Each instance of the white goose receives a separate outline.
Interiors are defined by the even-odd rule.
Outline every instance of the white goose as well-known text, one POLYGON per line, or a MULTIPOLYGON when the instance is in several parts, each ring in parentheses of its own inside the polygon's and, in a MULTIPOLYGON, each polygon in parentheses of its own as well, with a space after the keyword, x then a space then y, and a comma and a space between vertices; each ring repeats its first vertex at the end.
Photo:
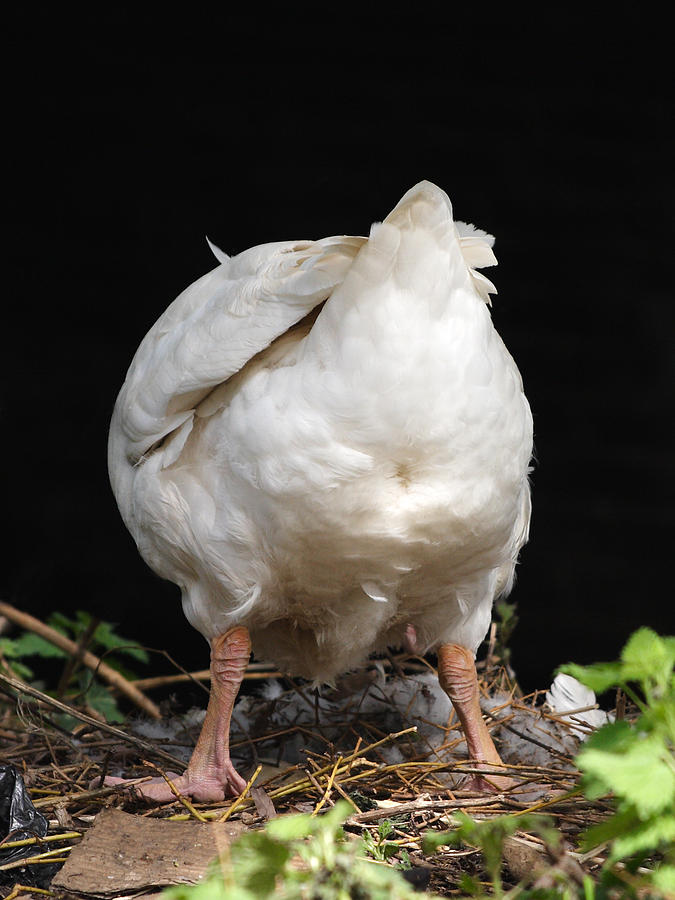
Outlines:
MULTIPOLYGON (((284 670, 320 683, 362 663, 370 653, 391 645, 438 653, 440 681, 456 708, 473 760, 500 761, 480 713, 474 655, 488 628, 493 598, 510 590, 519 549, 527 538, 530 515, 528 468, 532 447, 532 418, 516 365, 493 327, 486 303, 494 286, 475 269, 496 264, 489 234, 454 220, 448 195, 427 181, 412 188, 369 236, 264 244, 230 258, 214 247, 220 265, 185 290, 156 322, 138 349, 116 403, 108 441, 111 483, 124 520, 150 568, 180 586, 186 618, 211 642, 212 689, 202 732, 185 774, 174 782, 181 792, 207 802, 240 792, 244 784, 229 758, 229 718, 252 649, 284 670)), ((147 797, 162 801, 174 798, 163 780, 142 786, 147 797)))

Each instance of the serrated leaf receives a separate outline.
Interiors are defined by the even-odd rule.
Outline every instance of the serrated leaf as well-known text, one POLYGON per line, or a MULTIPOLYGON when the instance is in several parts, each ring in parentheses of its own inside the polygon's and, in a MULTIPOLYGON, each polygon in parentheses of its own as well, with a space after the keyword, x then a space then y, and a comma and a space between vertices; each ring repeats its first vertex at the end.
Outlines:
POLYGON ((15 648, 17 657, 30 656, 39 656, 43 658, 68 658, 70 654, 38 635, 31 632, 25 632, 15 639, 15 648))
POLYGON ((0 637, 0 651, 6 658, 15 658, 18 654, 16 650, 16 640, 6 637, 0 637))
POLYGON ((34 671, 27 666, 22 662, 18 660, 13 660, 6 662, 10 670, 19 678, 30 682, 34 677, 34 671))
POLYGON ((670 678, 675 662, 675 638, 662 638, 649 628, 640 628, 630 637, 621 654, 621 658, 627 680, 639 681, 646 685, 651 682, 655 683, 662 688, 666 687, 670 678))
POLYGON ((597 694, 623 683, 623 668, 621 662, 603 662, 586 666, 570 663, 560 666, 556 671, 571 675, 597 694))
POLYGON ((71 635, 76 633, 77 623, 60 612, 56 611, 51 613, 47 621, 47 622, 51 627, 65 635, 71 635))
POLYGON ((621 653, 621 659, 625 664, 637 669, 643 669, 651 675, 660 670, 669 674, 675 664, 675 637, 667 636, 662 637, 648 627, 642 627, 631 635, 621 653))
POLYGON ((616 861, 640 852, 652 852, 662 846, 672 846, 675 841, 675 814, 672 813, 655 817, 648 821, 635 824, 634 827, 617 836, 613 842, 609 859, 610 862, 616 861))
POLYGON ((79 682, 82 691, 87 704, 103 715, 106 721, 110 723, 119 723, 124 721, 124 716, 120 710, 116 700, 109 689, 92 677, 90 673, 80 673, 79 682))
POLYGON ((621 720, 606 725, 594 732, 588 739, 580 752, 585 752, 589 749, 599 750, 612 753, 621 753, 630 749, 636 738, 636 731, 627 721, 621 720))
POLYGON ((115 650, 120 653, 124 653, 140 662, 146 663, 150 660, 147 652, 133 641, 118 634, 114 631, 115 626, 108 622, 100 622, 93 634, 93 640, 98 644, 108 650, 115 650))
POLYGON ((385 818, 378 826, 378 832, 379 838, 383 840, 387 838, 388 836, 394 829, 393 823, 389 820, 385 818))
POLYGON ((606 748, 601 748, 598 741, 580 751, 577 757, 577 764, 585 775, 590 786, 589 778, 621 798, 625 798, 634 805, 639 816, 643 819, 667 809, 675 803, 675 773, 665 757, 667 750, 659 734, 634 736, 628 747, 623 740, 620 752, 606 742, 606 748))

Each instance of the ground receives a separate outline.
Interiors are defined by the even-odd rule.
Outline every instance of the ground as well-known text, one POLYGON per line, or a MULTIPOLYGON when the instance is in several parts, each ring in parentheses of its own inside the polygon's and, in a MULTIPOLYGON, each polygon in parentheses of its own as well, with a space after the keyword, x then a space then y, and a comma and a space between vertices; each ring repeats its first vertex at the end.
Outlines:
MULTIPOLYGON (((97 820, 103 848, 95 870, 108 885, 108 896, 122 896, 131 886, 123 881, 114 892, 115 869, 106 869, 106 849, 118 830, 96 818, 103 810, 126 812, 136 823, 125 841, 125 850, 147 873, 144 884, 134 884, 134 890, 155 891, 169 883, 176 873, 156 871, 149 864, 158 842, 144 830, 152 823, 191 823, 194 828, 215 820, 241 830, 257 829, 275 815, 329 808, 342 797, 352 808, 344 828, 348 836, 370 835, 371 854, 410 872, 408 877, 441 896, 456 896, 463 873, 488 886, 482 851, 469 844, 425 854, 421 843, 426 832, 448 830, 458 810, 481 822, 527 810, 550 817, 561 840, 556 849, 534 829, 514 833, 504 844, 504 887, 515 884, 538 867, 565 865, 577 880, 602 865, 603 853, 586 858, 575 852, 577 835, 609 812, 609 800, 587 801, 579 791, 573 757, 578 741, 567 726, 545 709, 542 691, 522 697, 513 679, 494 657, 480 664, 481 686, 491 722, 515 785, 508 792, 485 794, 462 790, 462 779, 475 769, 463 758, 461 734, 452 716, 439 720, 439 702, 428 686, 435 684, 429 661, 402 656, 384 659, 321 695, 295 682, 277 681, 261 691, 261 678, 275 673, 254 664, 235 718, 232 749, 242 773, 250 779, 250 788, 239 801, 198 805, 178 796, 176 802, 153 808, 120 789, 97 786, 98 775, 119 771, 140 778, 181 768, 199 727, 198 715, 178 716, 179 693, 162 703, 170 711, 161 725, 146 719, 120 727, 98 721, 81 707, 68 719, 53 699, 23 687, 10 672, 14 687, 2 701, 0 728, 4 760, 21 772, 32 803, 48 820, 48 835, 31 846, 33 865, 0 863, 5 897, 15 885, 38 885, 59 894, 66 886, 71 897, 89 896, 68 882, 68 864, 58 873, 97 820)), ((181 683, 169 685, 176 693, 181 683)))

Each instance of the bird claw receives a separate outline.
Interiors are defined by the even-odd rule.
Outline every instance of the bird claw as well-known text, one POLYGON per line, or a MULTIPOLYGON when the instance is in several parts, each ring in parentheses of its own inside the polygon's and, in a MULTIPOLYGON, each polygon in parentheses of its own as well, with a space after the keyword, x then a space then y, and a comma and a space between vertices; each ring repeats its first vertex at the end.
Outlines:
MULTIPOLYGON (((246 787, 246 782, 236 771, 229 760, 223 767, 223 771, 217 774, 190 774, 188 769, 184 775, 168 772, 165 777, 156 777, 139 783, 137 779, 128 779, 120 777, 109 776, 104 779, 103 786, 120 786, 139 798, 149 802, 160 803, 172 802, 181 797, 188 797, 199 802, 220 802, 228 797, 237 798, 246 787)), ((99 778, 92 781, 91 788, 100 787, 99 778)))

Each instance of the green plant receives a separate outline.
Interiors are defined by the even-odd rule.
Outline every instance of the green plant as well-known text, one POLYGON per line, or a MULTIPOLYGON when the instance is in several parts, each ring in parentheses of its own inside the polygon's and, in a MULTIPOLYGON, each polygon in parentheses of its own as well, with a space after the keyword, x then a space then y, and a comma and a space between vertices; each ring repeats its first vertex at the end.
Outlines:
MULTIPOLYGON (((525 814, 517 816, 504 815, 478 822, 462 812, 457 812, 452 817, 456 827, 450 832, 428 832, 423 839, 423 852, 430 853, 445 845, 458 848, 465 844, 481 850, 495 896, 499 898, 505 896, 501 875, 504 840, 519 830, 534 832, 541 836, 549 847, 556 848, 560 839, 549 818, 525 814)), ((468 896, 484 896, 479 884, 473 878, 463 875, 459 885, 468 896)))
MULTIPOLYGON (((64 696, 71 700, 82 701, 101 714, 110 722, 121 722, 124 718, 111 691, 98 680, 93 672, 78 668, 77 661, 72 655, 35 633, 26 630, 16 638, 0 637, 0 652, 5 658, 10 668, 22 679, 32 681, 36 678, 34 670, 29 663, 35 660, 65 660, 58 686, 50 692, 64 696)), ((148 663, 148 653, 116 632, 113 623, 95 620, 88 612, 77 611, 72 619, 59 612, 52 613, 46 622, 52 629, 100 655, 115 650, 115 657, 107 656, 106 663, 128 677, 136 677, 130 670, 119 662, 119 655, 137 663, 148 663)))
POLYGON ((499 619, 497 626, 495 649, 501 661, 506 665, 510 661, 511 651, 509 644, 512 635, 518 623, 519 619, 516 610, 516 602, 510 602, 504 598, 500 598, 495 605, 495 611, 499 619))
POLYGON ((395 868, 365 858, 366 846, 361 839, 346 839, 341 825, 352 811, 346 802, 340 801, 333 809, 321 816, 299 814, 271 819, 262 830, 247 832, 237 839, 205 880, 194 886, 183 885, 170 888, 163 895, 164 900, 263 900, 274 897, 290 900, 397 900, 412 900, 418 896, 395 868))
POLYGON ((385 819, 378 824, 376 838, 368 831, 364 832, 363 837, 365 852, 375 860, 381 862, 388 862, 392 857, 397 856, 399 868, 404 869, 412 868, 408 852, 387 839, 396 826, 390 819, 385 819))
MULTIPOLYGON (((560 668, 598 693, 620 687, 637 707, 639 714, 634 722, 619 721, 606 725, 592 735, 575 758, 582 775, 581 788, 589 800, 611 796, 615 811, 604 821, 587 829, 581 836, 581 849, 588 851, 605 844, 610 850, 595 882, 578 868, 566 867, 558 849, 556 834, 548 821, 524 815, 502 816, 478 823, 461 812, 453 817, 457 827, 449 832, 431 832, 425 836, 424 849, 430 851, 442 845, 457 847, 464 843, 481 850, 495 896, 521 900, 607 900, 635 898, 675 898, 675 694, 675 637, 661 637, 645 627, 632 634, 618 661, 585 666, 569 664, 560 668), (558 859, 531 889, 521 884, 505 892, 501 872, 505 838, 517 830, 534 831, 542 837, 552 859, 558 859), (643 868, 648 858, 653 860, 651 868, 643 868)), ((460 887, 470 896, 486 897, 479 883, 465 876, 460 887)))
POLYGON ((599 844, 610 843, 610 853, 605 872, 607 878, 617 873, 614 863, 634 856, 633 867, 649 855, 665 851, 665 861, 643 882, 664 891, 675 891, 675 709, 675 638, 659 636, 648 628, 641 628, 631 636, 623 650, 619 661, 583 666, 569 664, 560 668, 598 693, 620 687, 639 709, 639 717, 632 723, 617 721, 607 725, 592 735, 577 756, 577 764, 583 773, 582 788, 589 798, 594 799, 612 793, 615 811, 609 819, 588 829, 582 837, 582 848, 589 849, 599 844))

